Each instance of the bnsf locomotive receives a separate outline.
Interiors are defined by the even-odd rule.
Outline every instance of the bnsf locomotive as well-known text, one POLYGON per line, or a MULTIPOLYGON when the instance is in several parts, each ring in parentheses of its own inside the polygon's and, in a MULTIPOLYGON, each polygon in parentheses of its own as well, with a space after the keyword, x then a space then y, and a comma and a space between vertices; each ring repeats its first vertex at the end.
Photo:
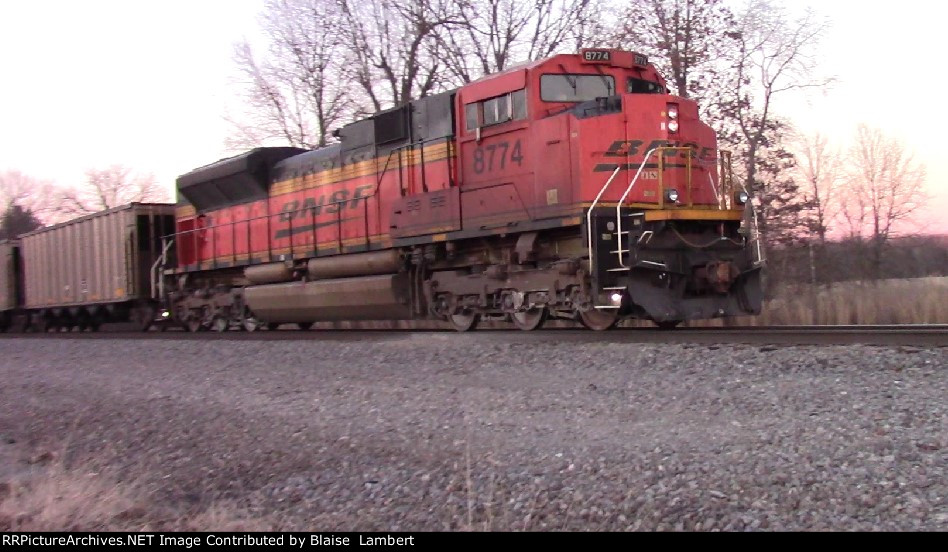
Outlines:
POLYGON ((290 322, 305 328, 318 321, 441 319, 462 331, 474 329, 481 319, 504 319, 525 330, 537 329, 549 318, 577 320, 591 329, 604 330, 627 318, 652 320, 661 327, 673 327, 683 321, 759 313, 761 304, 760 273, 762 264, 746 192, 733 188, 728 157, 718 152, 714 131, 699 120, 695 102, 668 94, 665 82, 643 55, 619 50, 589 49, 511 68, 449 92, 423 98, 345 126, 335 132, 337 144, 311 151, 286 147, 260 148, 197 169, 179 178, 174 232, 148 251, 157 252, 150 304, 156 321, 175 322, 191 330, 271 327, 290 322))
POLYGON ((460 331, 473 329, 481 317, 506 318, 525 331, 540 327, 548 317, 577 319, 591 329, 605 330, 623 318, 647 318, 666 328, 687 320, 759 313, 761 262, 745 221, 746 192, 734 189, 710 128, 699 120, 695 102, 668 94, 665 82, 643 55, 619 50, 589 49, 511 68, 452 91, 420 99, 345 126, 334 133, 339 143, 321 149, 261 148, 195 170, 178 178, 177 231, 173 237, 176 257, 162 284, 169 314, 191 330, 288 323, 307 326, 316 321, 438 318, 450 321, 460 331))

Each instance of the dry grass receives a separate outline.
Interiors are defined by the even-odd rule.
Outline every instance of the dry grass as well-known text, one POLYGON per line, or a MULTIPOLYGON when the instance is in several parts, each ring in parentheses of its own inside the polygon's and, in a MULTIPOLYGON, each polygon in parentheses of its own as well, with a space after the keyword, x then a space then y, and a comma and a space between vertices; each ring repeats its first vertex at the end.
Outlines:
POLYGON ((215 504, 197 513, 187 513, 156 505, 143 485, 132 482, 123 482, 94 469, 84 468, 70 468, 59 462, 40 468, 35 466, 32 473, 11 482, 0 483, 0 531, 211 531, 263 531, 273 529, 268 521, 241 516, 236 509, 224 504, 215 504))
POLYGON ((759 325, 777 325, 924 324, 948 324, 948 277, 837 283, 826 287, 802 286, 778 290, 770 300, 766 301, 762 314, 758 317, 743 319, 738 324, 759 325))
POLYGON ((81 531, 144 530, 151 528, 144 519, 146 510, 138 494, 131 487, 111 481, 95 471, 67 469, 59 463, 41 469, 28 478, 6 484, 6 491, 0 502, 0 531, 81 531))

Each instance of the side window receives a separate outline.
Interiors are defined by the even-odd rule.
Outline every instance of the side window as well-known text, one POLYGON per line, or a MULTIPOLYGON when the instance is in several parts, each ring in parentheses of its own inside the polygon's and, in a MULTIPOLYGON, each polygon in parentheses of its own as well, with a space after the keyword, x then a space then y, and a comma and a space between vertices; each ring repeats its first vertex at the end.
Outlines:
POLYGON ((525 90, 523 89, 511 93, 512 113, 512 120, 519 120, 526 119, 527 115, 526 97, 525 90))
POLYGON ((524 88, 513 92, 485 100, 478 103, 466 104, 465 109, 466 130, 470 131, 478 128, 478 111, 482 111, 482 126, 490 126, 513 120, 522 120, 527 118, 526 94, 524 88))
POLYGON ((488 100, 484 102, 484 125, 487 126, 505 122, 510 120, 510 99, 509 95, 506 95, 488 100))
POLYGON ((465 116, 466 124, 465 126, 467 131, 475 130, 478 126, 478 111, 479 103, 470 103, 465 106, 465 116))

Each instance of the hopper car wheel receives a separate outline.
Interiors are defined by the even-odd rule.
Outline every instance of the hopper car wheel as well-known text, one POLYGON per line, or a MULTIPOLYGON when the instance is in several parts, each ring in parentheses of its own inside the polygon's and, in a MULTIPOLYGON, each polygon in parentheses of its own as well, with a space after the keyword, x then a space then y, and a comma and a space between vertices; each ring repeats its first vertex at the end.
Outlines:
POLYGON ((272 323, 267 323, 266 326, 268 330, 273 331, 278 330, 280 324, 271 322, 272 323))
POLYGON ((449 319, 455 329, 460 332, 470 331, 476 329, 480 317, 477 313, 470 310, 466 310, 458 314, 450 315, 449 319))
POLYGON ((591 310, 579 312, 580 323, 588 329, 595 331, 605 331, 614 327, 618 320, 618 312, 611 310, 589 309, 591 310))
POLYGON ((213 317, 210 325, 210 329, 216 332, 220 333, 224 332, 228 330, 229 326, 228 320, 224 316, 217 315, 213 317))
POLYGON ((541 328, 547 317, 547 309, 544 307, 536 307, 524 312, 516 312, 511 315, 511 319, 514 325, 519 329, 525 331, 531 331, 541 328))
POLYGON ((657 327, 662 330, 671 330, 675 328, 683 322, 679 320, 672 320, 670 321, 654 321, 657 327))
POLYGON ((315 324, 315 322, 301 322, 296 324, 298 330, 302 331, 306 331, 312 329, 315 324))

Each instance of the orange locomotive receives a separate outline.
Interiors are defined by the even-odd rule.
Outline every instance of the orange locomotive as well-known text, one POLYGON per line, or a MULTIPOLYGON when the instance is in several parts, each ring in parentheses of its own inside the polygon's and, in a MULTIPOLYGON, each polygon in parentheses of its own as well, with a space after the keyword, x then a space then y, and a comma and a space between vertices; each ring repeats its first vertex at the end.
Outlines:
POLYGON ((650 319, 667 328, 685 320, 759 313, 761 261, 745 206, 748 194, 731 186, 728 164, 718 152, 714 131, 699 120, 695 102, 667 94, 665 82, 643 55, 618 50, 589 49, 511 68, 452 91, 420 99, 348 125, 335 133, 339 143, 321 149, 261 148, 195 170, 178 178, 177 232, 168 239, 160 289, 166 308, 162 314, 194 330, 324 321, 435 318, 450 320, 458 330, 473 329, 481 317, 506 318, 522 329, 536 329, 549 317, 577 319, 592 329, 605 329, 626 317, 650 319))

